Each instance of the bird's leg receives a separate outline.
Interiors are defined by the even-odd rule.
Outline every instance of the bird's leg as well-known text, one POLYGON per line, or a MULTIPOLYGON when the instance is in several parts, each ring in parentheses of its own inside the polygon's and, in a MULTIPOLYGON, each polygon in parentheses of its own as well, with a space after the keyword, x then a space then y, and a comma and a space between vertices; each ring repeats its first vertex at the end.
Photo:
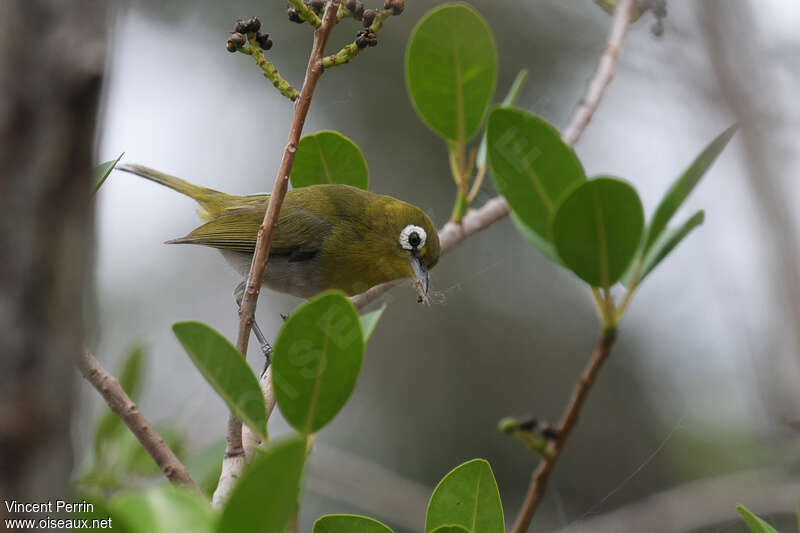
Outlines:
MULTIPOLYGON (((271 345, 267 340, 254 318, 252 325, 252 330, 260 346, 262 353, 265 358, 265 365, 262 374, 264 373, 269 366, 273 349, 271 345)), ((241 306, 246 285, 246 280, 238 284, 234 291, 234 297, 238 307, 241 306)))

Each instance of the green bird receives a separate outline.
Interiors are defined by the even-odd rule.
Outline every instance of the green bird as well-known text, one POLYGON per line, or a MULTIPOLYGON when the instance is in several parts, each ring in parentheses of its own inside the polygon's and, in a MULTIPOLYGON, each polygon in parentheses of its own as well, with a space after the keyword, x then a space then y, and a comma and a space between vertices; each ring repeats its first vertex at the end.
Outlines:
MULTIPOLYGON (((328 289, 338 289, 349 295, 357 294, 381 283, 404 278, 414 278, 421 299, 426 299, 429 285, 428 271, 437 264, 440 253, 438 234, 429 217, 417 207, 389 196, 380 195, 345 185, 330 184, 309 186, 287 191, 273 235, 263 285, 273 290, 307 298, 328 289)), ((264 218, 269 194, 237 196, 198 186, 140 165, 119 165, 118 169, 135 174, 175 190, 194 199, 199 205, 198 213, 204 223, 185 236, 167 242, 171 244, 200 244, 218 249, 229 263, 245 278, 248 274, 255 246, 258 229, 264 218)), ((239 301, 243 287, 241 283, 237 291, 239 301)))

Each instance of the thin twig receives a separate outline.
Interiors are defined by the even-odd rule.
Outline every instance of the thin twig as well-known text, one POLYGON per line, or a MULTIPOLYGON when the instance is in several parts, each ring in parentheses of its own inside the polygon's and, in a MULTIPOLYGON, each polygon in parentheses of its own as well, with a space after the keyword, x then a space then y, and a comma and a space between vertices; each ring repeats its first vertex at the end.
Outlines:
POLYGON ((117 414, 151 456, 167 478, 173 483, 199 490, 186 468, 169 447, 161 436, 143 415, 134 401, 129 397, 115 377, 107 372, 96 358, 91 355, 88 351, 84 351, 79 358, 79 367, 84 378, 91 383, 104 399, 113 412, 117 414))
MULTIPOLYGON (((512 529, 512 533, 525 533, 528 529, 534 514, 543 497, 548 479, 565 444, 578 420, 582 408, 600 369, 609 355, 616 336, 616 330, 612 322, 611 326, 607 323, 587 365, 575 384, 572 397, 558 426, 556 439, 550 444, 551 457, 542 459, 533 474, 528 492, 512 529)), ((563 135, 565 142, 571 145, 577 141, 591 118, 600 101, 605 89, 613 77, 620 48, 635 6, 634 0, 623 0, 616 9, 607 45, 600 59, 597 71, 588 86, 586 94, 577 107, 563 135)), ((612 306, 610 295, 606 290, 605 301, 608 306, 612 306)), ((607 310, 609 319, 614 310, 609 307, 607 310)))
MULTIPOLYGON (((301 92, 294 105, 294 113, 287 141, 281 162, 263 221, 259 228, 253 257, 239 313, 240 319, 237 340, 237 349, 246 357, 248 344, 260 288, 267 265, 269 249, 273 231, 288 187, 290 173, 315 88, 323 70, 322 60, 326 43, 332 29, 337 22, 336 15, 341 0, 331 0, 328 4, 320 26, 314 31, 314 42, 301 92)), ((226 450, 220 482, 213 498, 214 505, 219 506, 226 500, 235 479, 245 464, 241 422, 231 413, 229 417, 226 450)))
POLYGON ((597 344, 588 363, 576 383, 568 406, 557 428, 557 435, 548 448, 550 458, 541 460, 533 475, 529 490, 520 512, 512 529, 512 533, 523 533, 527 531, 533 516, 543 497, 548 479, 563 448, 572 430, 577 422, 584 403, 601 367, 610 354, 611 348, 615 339, 615 329, 606 329, 597 344))
POLYGON ((634 14, 635 0, 622 0, 618 5, 615 11, 611 30, 606 47, 600 59, 596 72, 587 87, 587 91, 579 103, 562 135, 565 142, 570 145, 574 145, 588 124, 597 108, 605 90, 613 78, 620 50, 629 22, 634 14))

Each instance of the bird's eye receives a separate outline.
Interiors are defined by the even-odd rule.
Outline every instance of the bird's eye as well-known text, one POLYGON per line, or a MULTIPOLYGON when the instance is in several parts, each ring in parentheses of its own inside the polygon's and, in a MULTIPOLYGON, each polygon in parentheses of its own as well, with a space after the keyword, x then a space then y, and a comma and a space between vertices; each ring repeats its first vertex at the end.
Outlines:
POLYGON ((401 232, 399 238, 399 242, 402 248, 409 250, 414 250, 424 246, 426 239, 426 233, 424 229, 415 225, 407 225, 401 232))

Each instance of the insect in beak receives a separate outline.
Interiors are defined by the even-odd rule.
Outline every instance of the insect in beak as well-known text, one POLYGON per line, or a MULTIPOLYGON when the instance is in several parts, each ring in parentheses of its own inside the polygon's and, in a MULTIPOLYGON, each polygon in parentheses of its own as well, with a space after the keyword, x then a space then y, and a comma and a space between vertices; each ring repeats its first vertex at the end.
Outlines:
POLYGON ((428 269, 422 260, 416 255, 416 251, 413 251, 410 263, 415 276, 414 285, 418 293, 417 300, 421 303, 429 303, 428 295, 429 285, 429 280, 428 269))

